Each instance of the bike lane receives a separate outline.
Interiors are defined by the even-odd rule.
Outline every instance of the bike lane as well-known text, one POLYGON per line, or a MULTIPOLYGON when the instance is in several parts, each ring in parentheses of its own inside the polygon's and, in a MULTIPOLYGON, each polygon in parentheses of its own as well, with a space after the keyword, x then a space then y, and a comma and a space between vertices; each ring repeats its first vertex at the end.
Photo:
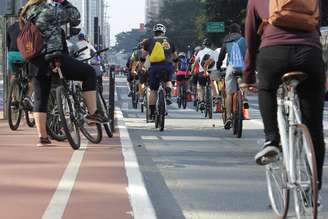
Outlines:
POLYGON ((15 132, 10 130, 6 120, 0 120, 0 218, 8 219, 63 218, 69 219, 82 218, 100 218, 127 219, 132 218, 132 211, 127 190, 128 182, 125 169, 119 132, 111 139, 104 136, 101 144, 96 145, 92 144, 86 145, 84 149, 73 151, 67 142, 59 142, 53 141, 53 145, 46 147, 36 147, 36 130, 29 128, 24 124, 15 132), (76 163, 76 156, 81 160, 76 163))

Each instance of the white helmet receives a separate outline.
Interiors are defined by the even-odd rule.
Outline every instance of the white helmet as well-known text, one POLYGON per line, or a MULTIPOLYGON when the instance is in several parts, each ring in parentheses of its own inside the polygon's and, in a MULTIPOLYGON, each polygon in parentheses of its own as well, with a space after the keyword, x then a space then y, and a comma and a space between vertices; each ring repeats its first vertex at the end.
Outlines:
POLYGON ((166 27, 162 24, 156 24, 153 28, 153 32, 161 32, 165 34, 166 32, 166 27))

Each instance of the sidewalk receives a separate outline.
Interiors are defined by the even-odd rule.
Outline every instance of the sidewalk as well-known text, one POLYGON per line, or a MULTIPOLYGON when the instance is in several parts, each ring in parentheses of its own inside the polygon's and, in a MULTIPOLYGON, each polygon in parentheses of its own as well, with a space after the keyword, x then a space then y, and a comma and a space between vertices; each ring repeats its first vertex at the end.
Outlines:
POLYGON ((131 219, 132 210, 126 188, 128 184, 124 164, 120 139, 117 133, 111 140, 104 136, 103 142, 98 145, 89 144, 77 151, 73 151, 67 142, 58 142, 54 141, 52 146, 39 148, 35 146, 37 137, 35 129, 28 128, 24 123, 16 132, 10 130, 5 120, 0 120, 0 204, 0 218, 21 219, 53 218, 76 219, 131 219))

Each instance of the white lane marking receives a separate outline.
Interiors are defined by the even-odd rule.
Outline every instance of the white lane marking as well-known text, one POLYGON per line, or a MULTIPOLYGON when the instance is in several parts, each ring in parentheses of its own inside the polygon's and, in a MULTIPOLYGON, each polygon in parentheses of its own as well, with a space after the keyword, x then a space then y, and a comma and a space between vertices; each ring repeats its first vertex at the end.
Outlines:
POLYGON ((138 162, 136 154, 124 121, 123 120, 123 116, 122 111, 118 108, 116 108, 116 118, 117 118, 120 137, 124 159, 126 172, 128 180, 128 186, 127 191, 128 191, 133 211, 133 215, 135 219, 157 219, 154 208, 151 201, 142 176, 138 162))
POLYGON ((139 137, 143 140, 158 140, 160 139, 156 136, 141 136, 139 137))
POLYGON ((66 168, 64 173, 50 202, 47 208, 42 217, 42 219, 59 219, 63 217, 64 212, 69 200, 70 195, 74 186, 76 178, 78 174, 80 165, 82 161, 88 144, 86 140, 81 141, 81 146, 80 150, 74 151, 70 161, 66 168))

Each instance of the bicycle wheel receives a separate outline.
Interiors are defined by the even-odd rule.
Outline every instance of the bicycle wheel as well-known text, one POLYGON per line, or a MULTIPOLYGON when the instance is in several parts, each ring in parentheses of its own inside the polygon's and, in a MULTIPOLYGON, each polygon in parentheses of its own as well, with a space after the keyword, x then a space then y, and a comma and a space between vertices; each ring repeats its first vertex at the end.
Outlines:
MULTIPOLYGON (((78 95, 79 103, 80 103, 79 110, 80 111, 78 117, 81 122, 80 129, 83 135, 92 143, 97 144, 101 142, 102 138, 102 128, 101 124, 96 123, 92 123, 88 124, 89 123, 85 122, 83 116, 87 114, 87 107, 83 98, 82 97, 82 91, 80 90, 81 91, 77 91, 76 95, 78 95)), ((97 92, 97 108, 103 112, 105 115, 107 111, 103 111, 101 107, 101 99, 99 95, 99 92, 97 92)))
POLYGON ((57 140, 58 141, 64 141, 66 138, 65 132, 62 125, 58 108, 58 106, 56 103, 56 96, 55 92, 51 91, 49 97, 48 104, 47 119, 46 126, 48 135, 53 139, 57 140))
POLYGON ((243 103, 242 96, 240 92, 238 92, 236 99, 236 109, 235 107, 236 112, 235 113, 233 125, 234 125, 234 131, 237 138, 241 138, 242 134, 243 122, 243 103))
POLYGON ((308 218, 315 219, 317 218, 317 202, 318 196, 317 175, 317 171, 316 160, 313 146, 310 134, 306 126, 302 124, 296 125, 295 140, 295 172, 296 186, 298 187, 293 190, 294 194, 295 208, 296 215, 298 219, 308 218))
MULTIPOLYGON (((105 100, 101 94, 100 93, 98 94, 100 99, 100 104, 99 106, 102 112, 103 111, 105 113, 108 118, 109 118, 110 114, 106 104, 105 100)), ((103 124, 105 130, 108 137, 111 138, 113 137, 113 135, 110 124, 110 120, 109 123, 107 123, 103 124)))
POLYGON ((182 95, 182 105, 183 109, 186 109, 187 105, 187 96, 185 87, 183 87, 182 92, 183 90, 182 95))
POLYGON ((21 120, 22 114, 22 109, 20 106, 20 104, 22 100, 22 90, 19 84, 17 79, 13 79, 10 83, 9 93, 8 98, 8 106, 7 110, 8 114, 8 121, 10 129, 14 131, 18 129, 21 120))
POLYGON ((209 117, 207 118, 212 119, 213 117, 213 102, 211 93, 211 89, 210 86, 206 86, 206 104, 205 117, 209 117))
POLYGON ((25 119, 28 126, 32 128, 35 126, 35 121, 34 119, 31 111, 24 111, 25 115, 25 119))
POLYGON ((275 162, 266 165, 266 178, 269 198, 271 206, 273 210, 279 218, 284 218, 287 216, 289 205, 289 191, 287 187, 287 173, 283 163, 283 158, 281 155, 278 160, 275 162))
POLYGON ((146 101, 144 102, 146 110, 145 109, 146 123, 149 123, 150 118, 149 105, 149 90, 150 89, 146 88, 146 92, 144 100, 146 101))
POLYGON ((56 90, 56 99, 58 106, 58 110, 60 117, 61 124, 64 130, 65 134, 65 135, 71 146, 74 150, 76 150, 80 148, 81 139, 80 138, 80 131, 79 127, 75 118, 76 114, 75 109, 68 94, 65 92, 65 88, 63 86, 59 86, 56 90))
POLYGON ((115 107, 115 75, 112 73, 110 73, 109 92, 109 93, 108 112, 110 121, 110 127, 113 134, 115 131, 114 117, 115 107))
POLYGON ((165 120, 165 99, 163 90, 159 91, 158 99, 159 97, 158 103, 159 101, 158 108, 158 124, 160 131, 163 131, 164 130, 165 120))

